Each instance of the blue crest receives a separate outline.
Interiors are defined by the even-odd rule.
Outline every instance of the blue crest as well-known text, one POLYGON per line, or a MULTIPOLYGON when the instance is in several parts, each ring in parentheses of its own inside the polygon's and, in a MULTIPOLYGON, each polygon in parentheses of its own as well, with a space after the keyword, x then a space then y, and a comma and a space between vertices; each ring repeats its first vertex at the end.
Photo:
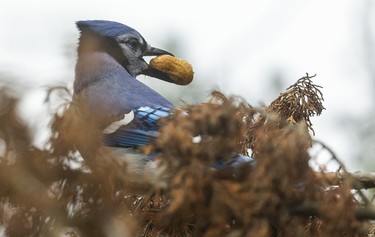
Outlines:
POLYGON ((112 21, 100 20, 88 20, 86 21, 77 21, 76 24, 78 28, 81 32, 83 32, 87 30, 98 34, 105 37, 114 37, 127 33, 132 32, 130 31, 136 32, 139 34, 137 31, 130 27, 126 25, 116 22, 112 21))

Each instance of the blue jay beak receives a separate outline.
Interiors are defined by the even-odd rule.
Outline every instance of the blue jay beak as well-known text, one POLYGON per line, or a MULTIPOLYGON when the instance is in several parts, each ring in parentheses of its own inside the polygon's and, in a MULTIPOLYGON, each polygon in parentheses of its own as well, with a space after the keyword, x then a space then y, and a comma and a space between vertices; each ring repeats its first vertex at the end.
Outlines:
POLYGON ((174 56, 173 54, 167 51, 160 49, 148 46, 147 50, 144 52, 144 56, 157 56, 165 54, 169 55, 174 56))
MULTIPOLYGON (((175 80, 174 80, 167 74, 159 70, 148 65, 148 67, 140 73, 151 77, 157 78, 164 81, 172 83, 175 83, 175 80)), ((167 55, 174 56, 173 54, 167 51, 160 49, 148 46, 143 56, 152 56, 167 55)))

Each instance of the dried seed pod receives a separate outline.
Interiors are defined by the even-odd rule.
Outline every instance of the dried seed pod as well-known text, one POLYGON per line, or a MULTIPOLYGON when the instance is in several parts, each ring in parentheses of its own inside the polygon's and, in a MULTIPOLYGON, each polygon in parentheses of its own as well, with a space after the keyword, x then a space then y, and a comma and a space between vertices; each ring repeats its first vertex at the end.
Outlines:
POLYGON ((192 65, 186 61, 169 55, 160 55, 160 56, 153 58, 150 62, 150 66, 164 73, 168 74, 173 81, 175 83, 181 85, 186 85, 190 83, 193 79, 194 72, 193 71, 192 65))

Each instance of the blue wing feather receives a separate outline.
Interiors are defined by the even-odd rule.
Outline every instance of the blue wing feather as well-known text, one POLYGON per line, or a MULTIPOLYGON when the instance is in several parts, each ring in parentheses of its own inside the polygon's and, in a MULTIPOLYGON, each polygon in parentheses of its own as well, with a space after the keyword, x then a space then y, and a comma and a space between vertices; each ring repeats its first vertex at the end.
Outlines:
POLYGON ((171 112, 170 108, 163 107, 159 106, 161 107, 142 107, 134 111, 136 121, 140 121, 139 126, 143 126, 143 129, 151 130, 152 131, 156 131, 158 130, 158 126, 157 122, 160 118, 169 116, 170 112, 171 112))
POLYGON ((157 131, 159 126, 158 124, 158 120, 163 117, 167 117, 170 113, 171 109, 164 107, 141 107, 133 111, 135 115, 134 120, 127 125, 121 126, 118 130, 113 133, 109 134, 105 134, 103 139, 106 146, 114 147, 133 148, 149 144, 157 138, 159 134, 157 131))

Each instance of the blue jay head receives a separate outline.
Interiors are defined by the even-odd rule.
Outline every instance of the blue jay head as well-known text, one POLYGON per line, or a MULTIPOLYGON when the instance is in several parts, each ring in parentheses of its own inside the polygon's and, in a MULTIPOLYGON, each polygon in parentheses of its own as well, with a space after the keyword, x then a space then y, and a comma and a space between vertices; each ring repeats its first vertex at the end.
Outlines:
POLYGON ((88 52, 100 51, 109 53, 112 56, 134 77, 140 74, 142 74, 157 78, 169 82, 173 82, 169 75, 149 66, 143 58, 145 56, 156 56, 166 54, 174 56, 167 51, 156 48, 150 46, 142 36, 142 35, 132 28, 123 24, 117 22, 101 20, 91 20, 87 21, 78 21, 76 24, 81 33, 78 49, 78 55, 88 52))

